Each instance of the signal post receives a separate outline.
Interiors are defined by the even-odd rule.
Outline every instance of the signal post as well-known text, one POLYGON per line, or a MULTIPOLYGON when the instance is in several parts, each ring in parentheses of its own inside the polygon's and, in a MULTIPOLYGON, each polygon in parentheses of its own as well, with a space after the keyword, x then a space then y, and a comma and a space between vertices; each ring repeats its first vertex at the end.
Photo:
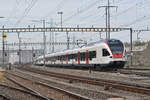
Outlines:
MULTIPOLYGON (((2 52, 2 57, 3 61, 2 62, 4 66, 5 63, 5 40, 7 36, 6 37, 6 33, 5 35, 3 31, 2 34, 2 45, 3 43, 2 52)), ((4 26, 3 27, 4 29, 4 26)))

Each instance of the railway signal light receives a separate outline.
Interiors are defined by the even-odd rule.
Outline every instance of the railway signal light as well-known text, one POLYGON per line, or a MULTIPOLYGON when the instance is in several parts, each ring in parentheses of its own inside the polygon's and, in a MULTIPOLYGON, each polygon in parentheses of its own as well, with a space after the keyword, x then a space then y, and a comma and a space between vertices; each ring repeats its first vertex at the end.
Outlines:
POLYGON ((6 34, 3 34, 2 37, 4 39, 7 37, 6 34))

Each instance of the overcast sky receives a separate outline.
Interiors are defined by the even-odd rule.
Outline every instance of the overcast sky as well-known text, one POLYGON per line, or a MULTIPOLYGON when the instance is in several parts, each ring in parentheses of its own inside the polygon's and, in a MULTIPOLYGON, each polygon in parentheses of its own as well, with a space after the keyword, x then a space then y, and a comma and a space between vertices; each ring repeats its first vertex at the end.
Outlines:
MULTIPOLYGON (((29 24, 32 27, 36 26, 37 27, 41 27, 43 23, 32 21, 35 20, 41 20, 45 19, 49 23, 53 22, 53 26, 57 26, 55 24, 59 25, 60 27, 60 15, 57 14, 57 12, 62 11, 63 13, 63 26, 76 27, 79 25, 79 27, 91 27, 92 25, 95 27, 105 27, 105 9, 103 8, 98 9, 98 6, 104 6, 107 4, 107 0, 0 0, 0 16, 6 18, 1 18, 0 21, 0 26, 1 28, 4 24, 6 28, 7 27, 28 27, 29 24)), ((145 29, 149 27, 150 19, 150 11, 149 13, 150 5, 150 0, 110 0, 111 4, 112 5, 117 6, 117 10, 116 8, 111 8, 111 27, 131 27, 134 29, 145 29)), ((88 41, 95 41, 99 40, 99 34, 97 33, 70 33, 70 39, 72 39, 73 35, 78 39, 82 39, 88 41)), ((24 39, 21 41, 28 42, 33 42, 42 41, 42 33, 22 33, 21 36, 24 39)), ((112 33, 111 36, 113 38, 121 39, 123 41, 129 41, 129 31, 124 31, 126 32, 112 33)), ((7 39, 8 43, 18 41, 17 36, 14 32, 13 34, 7 34, 7 39)), ((150 40, 150 37, 149 32, 142 32, 140 35, 141 40, 144 41, 150 40)), ((57 33, 57 41, 66 41, 66 34, 64 33, 57 33)), ((47 42, 49 39, 49 33, 47 33, 47 42)), ((102 38, 105 38, 105 33, 102 33, 102 38)), ((136 33, 134 33, 134 40, 136 40, 136 33)), ((45 26, 50 27, 50 23, 45 26)))

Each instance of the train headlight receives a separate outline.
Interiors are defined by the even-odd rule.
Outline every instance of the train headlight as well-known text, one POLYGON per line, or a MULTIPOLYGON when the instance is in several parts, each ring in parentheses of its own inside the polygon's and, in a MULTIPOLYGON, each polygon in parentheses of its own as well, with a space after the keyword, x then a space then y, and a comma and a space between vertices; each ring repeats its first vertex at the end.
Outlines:
POLYGON ((113 58, 113 56, 110 56, 110 58, 113 58))

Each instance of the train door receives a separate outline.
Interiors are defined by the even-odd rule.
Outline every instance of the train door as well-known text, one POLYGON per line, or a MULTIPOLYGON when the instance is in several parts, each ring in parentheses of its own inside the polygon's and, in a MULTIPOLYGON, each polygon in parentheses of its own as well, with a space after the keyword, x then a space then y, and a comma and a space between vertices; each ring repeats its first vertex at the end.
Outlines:
POLYGON ((96 49, 91 52, 90 53, 90 57, 92 64, 100 64, 101 62, 100 58, 101 60, 101 50, 98 48, 94 48, 96 49), (92 57, 91 55, 92 53, 92 57))

